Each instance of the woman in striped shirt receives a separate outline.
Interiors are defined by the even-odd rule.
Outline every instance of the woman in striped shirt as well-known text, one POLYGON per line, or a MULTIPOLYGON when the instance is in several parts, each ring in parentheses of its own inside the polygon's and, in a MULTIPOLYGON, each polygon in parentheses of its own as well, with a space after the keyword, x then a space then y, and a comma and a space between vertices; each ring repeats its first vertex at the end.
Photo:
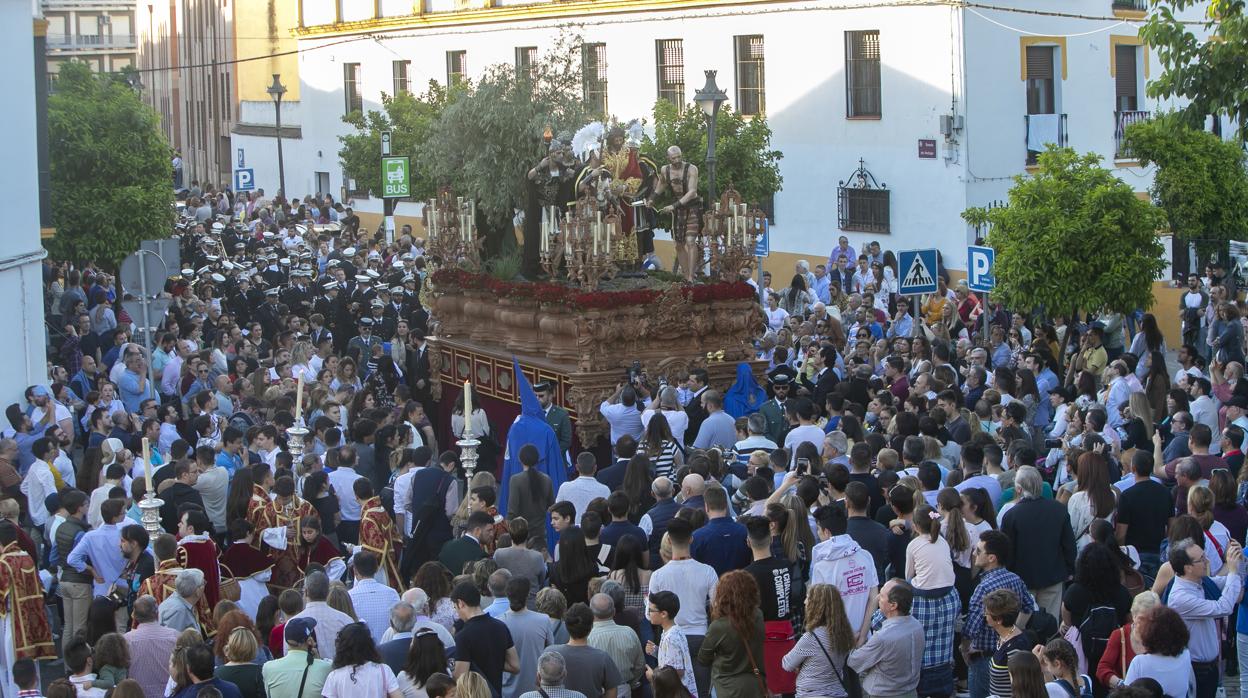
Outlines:
POLYGON ((667 419, 663 412, 659 412, 652 415, 648 424, 641 444, 646 454, 654 464, 654 477, 671 477, 672 472, 684 464, 684 454, 679 444, 674 438, 667 419))

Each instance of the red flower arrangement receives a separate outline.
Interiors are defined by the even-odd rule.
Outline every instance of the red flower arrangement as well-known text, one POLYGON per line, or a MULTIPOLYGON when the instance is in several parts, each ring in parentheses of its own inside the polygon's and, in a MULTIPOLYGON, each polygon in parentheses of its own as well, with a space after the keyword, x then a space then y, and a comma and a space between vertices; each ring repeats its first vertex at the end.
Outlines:
MULTIPOLYGON (((658 289, 636 289, 613 291, 604 290, 583 292, 573 287, 551 282, 513 282, 500 280, 486 274, 473 273, 459 268, 443 268, 433 273, 432 280, 435 286, 444 291, 454 289, 487 291, 498 298, 528 300, 582 310, 615 308, 645 305, 655 302, 663 293, 658 289)), ((755 294, 753 287, 742 281, 735 282, 691 283, 680 286, 682 295, 696 304, 724 300, 740 300, 754 298, 755 294)))

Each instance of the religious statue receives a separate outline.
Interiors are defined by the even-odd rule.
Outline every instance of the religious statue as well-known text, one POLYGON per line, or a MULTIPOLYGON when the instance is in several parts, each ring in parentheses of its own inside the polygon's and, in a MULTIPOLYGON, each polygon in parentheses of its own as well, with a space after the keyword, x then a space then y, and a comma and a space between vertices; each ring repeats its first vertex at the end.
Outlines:
POLYGON ((552 207, 561 215, 568 203, 575 201, 575 181, 580 164, 572 153, 569 135, 562 133, 550 139, 548 155, 527 172, 525 185, 526 197, 524 223, 524 239, 522 259, 522 275, 533 280, 539 273, 540 243, 539 237, 542 230, 542 212, 552 207))
POLYGON ((661 167, 657 184, 651 199, 669 190, 676 201, 660 209, 659 214, 672 213, 672 236, 676 246, 677 257, 674 271, 683 270, 686 278, 691 281, 701 266, 699 239, 702 233, 702 199, 698 193, 699 173, 696 166, 683 160, 683 154, 679 146, 672 146, 667 149, 668 164, 661 167))
POLYGON ((641 123, 635 120, 625 128, 616 125, 606 132, 605 143, 594 143, 593 137, 602 132, 602 124, 595 123, 583 128, 574 139, 574 147, 583 148, 586 165, 577 179, 578 193, 595 195, 601 212, 604 217, 613 211, 620 216, 622 234, 614 246, 615 261, 622 266, 639 266, 641 261, 654 252, 653 229, 657 218, 648 202, 654 191, 657 172, 656 163, 639 153, 643 130, 641 123))

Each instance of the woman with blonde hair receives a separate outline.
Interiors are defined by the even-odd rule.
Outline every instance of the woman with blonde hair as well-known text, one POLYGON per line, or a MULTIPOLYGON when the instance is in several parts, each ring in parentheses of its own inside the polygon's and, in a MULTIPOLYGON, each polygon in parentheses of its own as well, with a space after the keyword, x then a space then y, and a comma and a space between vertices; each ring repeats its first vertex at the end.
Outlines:
POLYGON ((490 687, 484 676, 475 671, 468 671, 459 676, 456 681, 455 694, 456 698, 492 698, 492 692, 490 687))
MULTIPOLYGON (((466 491, 470 493, 474 490, 481 487, 491 487, 497 492, 499 488, 495 476, 487 470, 480 470, 475 473, 466 491)), ((451 521, 455 534, 459 535, 466 524, 470 513, 470 497, 464 496, 451 521)))
POLYGON ((326 601, 327 605, 332 608, 346 614, 354 620, 358 621, 358 617, 354 608, 354 605, 346 587, 342 582, 336 581, 331 584, 330 591, 326 601))
POLYGON ((291 350, 290 364, 292 377, 297 381, 302 374, 306 383, 315 384, 315 373, 311 368, 309 364, 311 358, 315 353, 309 341, 299 341, 294 344, 291 350))
POLYGON ((1152 439, 1155 421, 1153 415, 1153 411, 1145 392, 1132 392, 1128 399, 1124 415, 1127 420, 1123 427, 1125 434, 1121 446, 1123 453, 1133 448, 1152 450, 1152 439))
POLYGON ((1230 532, 1223 524, 1215 519, 1214 512, 1216 499, 1211 489, 1203 485, 1197 485, 1190 488, 1187 494, 1187 504, 1188 514, 1197 520, 1203 529, 1205 536, 1214 544, 1222 558, 1225 559, 1229 544, 1232 539, 1230 532))
POLYGON ((214 674, 216 678, 235 684, 238 688, 242 698, 265 698, 266 693, 260 664, 253 661, 262 648, 267 652, 267 647, 258 641, 258 634, 244 625, 237 625, 227 634, 223 643, 218 638, 218 643, 223 646, 225 664, 217 667, 214 674))
POLYGON ((843 600, 836 587, 826 584, 816 584, 807 591, 805 607, 805 632, 790 652, 782 660, 783 669, 797 674, 796 698, 841 698, 848 695, 844 685, 845 665, 849 652, 854 648, 855 638, 845 610, 843 600))
POLYGON ((1128 669, 1137 652, 1137 644, 1133 638, 1133 624, 1144 612, 1161 603, 1160 598, 1149 589, 1134 597, 1130 610, 1130 620, 1125 624, 1111 633, 1104 651, 1095 669, 1095 678, 1099 684, 1111 690, 1123 683, 1128 669))

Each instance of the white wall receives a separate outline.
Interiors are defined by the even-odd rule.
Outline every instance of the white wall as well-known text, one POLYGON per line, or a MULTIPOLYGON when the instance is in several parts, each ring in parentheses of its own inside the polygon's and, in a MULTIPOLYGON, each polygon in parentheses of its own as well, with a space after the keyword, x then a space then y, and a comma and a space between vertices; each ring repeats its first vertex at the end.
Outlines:
MULTIPOLYGON (((0 362, 0 404, 21 401, 25 387, 37 382, 46 382, 45 338, 40 259, 44 256, 39 239, 39 213, 37 205, 14 206, 6 214, 6 225, 0 227, 0 297, 5 298, 11 332, 19 335, 18 341, 9 343, 0 362)), ((14 98, 8 108, 0 111, 0 130, 10 139, 4 168, 0 168, 0 187, 18 200, 33 203, 38 201, 34 60, 31 4, 21 2, 0 2, 0 64, 5 65, 7 93, 14 98)))
MULTIPOLYGON (((1135 35, 1135 26, 1115 20, 1085 20, 949 7, 854 7, 855 3, 809 3, 744 5, 582 18, 576 27, 587 42, 605 42, 609 72, 609 109, 617 119, 649 118, 656 95, 654 40, 683 38, 687 98, 703 84, 703 69, 718 69, 718 82, 735 102, 733 35, 762 34, 765 38, 767 115, 781 159, 783 189, 776 196, 772 248, 817 257, 825 255, 839 237, 836 188, 854 172, 861 157, 867 169, 891 191, 891 234, 846 234, 856 247, 877 238, 886 249, 938 246, 952 269, 964 269, 968 229, 958 216, 966 207, 1004 198, 1014 176, 1024 173, 1024 84, 1020 78, 1020 38, 1024 33, 1071 35, 1067 40, 1067 78, 1060 87, 1060 111, 1067 114, 1071 146, 1100 153, 1114 166, 1114 84, 1109 72, 1110 35, 1135 35), (882 119, 846 119, 844 31, 879 29, 881 47, 882 119), (966 127, 947 143, 939 131, 941 115, 963 115, 966 127), (918 159, 918 139, 936 139, 939 156, 934 160, 918 159), (978 11, 1000 23, 994 24, 973 13, 978 11)), ((351 131, 343 122, 342 64, 360 63, 365 109, 380 109, 380 95, 392 89, 391 62, 408 59, 411 89, 421 92, 429 79, 445 82, 445 55, 448 50, 466 50, 469 75, 480 75, 489 64, 513 63, 515 46, 550 46, 560 27, 552 20, 491 25, 464 25, 441 28, 401 28, 329 47, 343 36, 300 40, 304 111, 302 148, 336 153, 339 137, 351 131)), ((1061 11, 1108 18, 1110 0, 1082 0, 1061 11)), ((1139 192, 1148 188, 1152 174, 1137 167, 1119 169, 1119 174, 1139 192)), ((1013 0, 1021 10, 1053 9, 1037 0, 1013 0)), ((1155 52, 1149 51, 1150 73, 1160 73, 1155 52)), ((1141 110, 1158 108, 1141 93, 1141 110)), ((330 170, 337 189, 341 174, 337 165, 330 170)))

